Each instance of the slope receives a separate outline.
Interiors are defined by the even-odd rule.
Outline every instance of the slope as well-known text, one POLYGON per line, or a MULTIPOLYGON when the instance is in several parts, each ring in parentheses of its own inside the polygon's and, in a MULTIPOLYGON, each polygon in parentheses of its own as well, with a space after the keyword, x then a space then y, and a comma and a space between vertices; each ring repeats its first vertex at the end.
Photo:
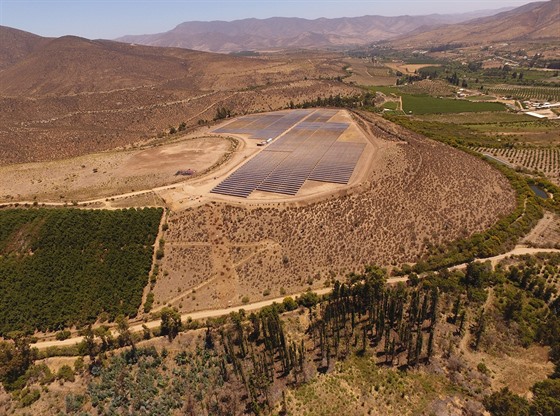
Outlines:
POLYGON ((393 46, 408 47, 425 47, 445 43, 459 43, 471 45, 524 40, 560 40, 560 0, 551 0, 546 2, 531 3, 490 17, 475 19, 465 23, 449 25, 409 36, 405 36, 392 42, 393 46))

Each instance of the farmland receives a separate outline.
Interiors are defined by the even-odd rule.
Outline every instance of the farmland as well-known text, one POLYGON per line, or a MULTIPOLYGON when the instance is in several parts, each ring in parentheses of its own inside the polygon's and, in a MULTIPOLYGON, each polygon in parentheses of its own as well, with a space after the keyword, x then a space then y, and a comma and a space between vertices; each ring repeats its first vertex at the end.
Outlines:
POLYGON ((523 168, 532 171, 544 173, 547 177, 555 183, 560 185, 560 147, 542 148, 493 148, 477 147, 475 150, 482 153, 488 153, 517 167, 523 168))
POLYGON ((152 260, 153 246, 163 210, 146 208, 141 210, 93 211, 44 209, 14 210, 0 210, 0 314, 3 318, 0 322, 0 335, 4 336, 11 331, 24 331, 32 334, 35 330, 52 331, 75 325, 80 326, 95 322, 102 313, 108 319, 113 319, 119 314, 134 316, 141 302, 143 288, 147 283, 152 260))
POLYGON ((503 96, 523 100, 531 100, 529 99, 545 101, 560 101, 560 87, 532 86, 523 86, 501 85, 491 85, 485 87, 489 92, 503 96))
POLYGON ((506 111, 503 104, 491 102, 473 102, 466 100, 458 100, 438 98, 429 96, 402 94, 403 106, 403 110, 407 113, 417 114, 454 113, 474 112, 497 111, 506 111))

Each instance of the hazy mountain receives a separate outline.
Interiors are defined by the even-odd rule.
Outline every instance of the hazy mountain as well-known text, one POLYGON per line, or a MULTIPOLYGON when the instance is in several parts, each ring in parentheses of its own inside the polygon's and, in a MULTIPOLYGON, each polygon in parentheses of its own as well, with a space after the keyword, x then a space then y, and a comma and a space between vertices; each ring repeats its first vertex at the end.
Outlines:
POLYGON ((549 39, 560 40, 560 0, 552 0, 545 2, 531 3, 512 10, 499 13, 493 16, 471 20, 464 23, 449 25, 407 36, 395 40, 391 43, 396 46, 427 47, 432 45, 448 43, 478 44, 509 41, 549 39))
POLYGON ((228 22, 222 21, 201 22, 195 21, 182 23, 170 31, 158 34, 126 36, 116 39, 121 42, 156 46, 177 47, 223 53, 246 50, 254 50, 258 51, 297 48, 328 48, 353 45, 361 45, 371 42, 394 38, 421 28, 431 28, 451 23, 456 23, 483 16, 493 15, 499 11, 494 10, 452 15, 398 16, 394 17, 372 16, 327 19, 323 18, 312 20, 297 18, 276 17, 265 19, 245 19, 228 22))

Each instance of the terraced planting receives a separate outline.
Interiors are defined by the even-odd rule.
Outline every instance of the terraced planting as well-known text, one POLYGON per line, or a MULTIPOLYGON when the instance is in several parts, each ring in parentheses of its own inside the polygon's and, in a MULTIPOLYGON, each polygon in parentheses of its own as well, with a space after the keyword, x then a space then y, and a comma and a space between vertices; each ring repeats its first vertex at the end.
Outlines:
POLYGON ((560 184, 560 147, 544 148, 498 148, 478 147, 474 149, 481 153, 491 154, 497 158, 515 166, 544 173, 550 179, 557 184, 560 184))
POLYGON ((495 86, 484 87, 488 90, 493 93, 508 97, 511 97, 519 99, 533 99, 547 101, 560 101, 560 87, 524 86, 499 85, 495 86))

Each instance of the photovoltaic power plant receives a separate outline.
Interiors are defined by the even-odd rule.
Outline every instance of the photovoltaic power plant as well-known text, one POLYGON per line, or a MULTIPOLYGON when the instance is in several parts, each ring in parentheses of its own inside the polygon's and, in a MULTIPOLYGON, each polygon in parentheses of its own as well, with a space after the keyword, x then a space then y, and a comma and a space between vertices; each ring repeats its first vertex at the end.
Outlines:
POLYGON ((215 131, 221 133, 248 134, 252 139, 277 138, 254 157, 229 176, 210 192, 214 193, 247 198, 254 190, 290 195, 295 195, 307 180, 347 184, 365 147, 364 143, 336 141, 348 127, 349 123, 327 122, 336 114, 338 110, 296 110, 288 113, 284 112, 262 115, 254 115, 243 117, 215 131))
POLYGON ((261 115, 252 115, 243 117, 226 125, 221 128, 214 130, 215 133, 249 134, 249 138, 263 139, 275 138, 313 112, 313 110, 302 109, 304 110, 294 110, 288 113, 277 113, 261 115))

